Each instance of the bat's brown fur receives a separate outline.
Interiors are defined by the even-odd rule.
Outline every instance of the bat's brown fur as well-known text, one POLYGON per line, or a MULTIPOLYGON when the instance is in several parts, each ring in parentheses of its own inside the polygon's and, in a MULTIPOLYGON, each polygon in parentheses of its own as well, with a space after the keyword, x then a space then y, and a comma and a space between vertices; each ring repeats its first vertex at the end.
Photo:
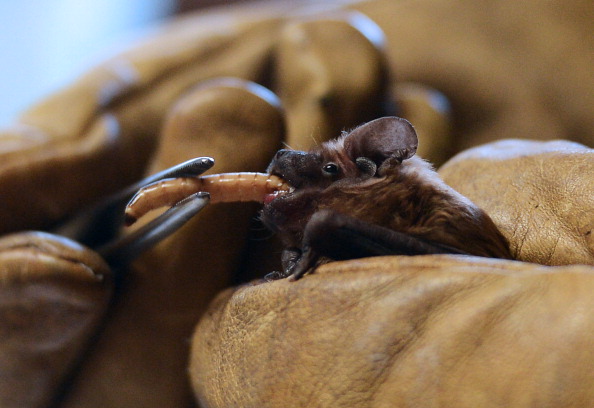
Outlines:
POLYGON ((318 209, 328 208, 373 224, 379 225, 414 236, 453 247, 470 254, 488 257, 511 258, 507 241, 501 234, 488 215, 469 200, 445 184, 425 161, 415 156, 399 164, 388 167, 384 177, 369 183, 335 188, 329 188, 321 193, 317 205, 318 209), (370 198, 362 200, 362 195, 370 198))
POLYGON ((428 163, 417 157, 412 157, 416 150, 416 135, 411 125, 399 118, 382 118, 360 127, 336 140, 325 143, 309 152, 280 151, 270 165, 269 171, 282 177, 296 188, 294 193, 278 197, 264 207, 261 217, 265 224, 278 233, 288 247, 300 247, 304 229, 311 216, 318 211, 327 209, 416 237, 458 249, 469 254, 488 257, 512 258, 507 241, 499 231, 488 215, 468 199, 446 185, 428 163), (377 166, 372 173, 365 174, 355 162, 358 157, 366 157, 377 166), (332 175, 324 174, 321 168, 329 163, 335 163, 340 170, 338 174, 332 175))

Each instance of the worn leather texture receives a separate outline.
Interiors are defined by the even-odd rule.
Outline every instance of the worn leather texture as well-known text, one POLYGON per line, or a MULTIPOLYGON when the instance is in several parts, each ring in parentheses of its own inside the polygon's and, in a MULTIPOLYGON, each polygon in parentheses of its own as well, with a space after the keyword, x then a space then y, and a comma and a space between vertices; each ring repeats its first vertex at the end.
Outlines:
POLYGON ((573 142, 563 141, 544 142, 521 140, 504 140, 464 151, 447 162, 440 170, 440 174, 447 183, 472 200, 489 213, 504 234, 509 238, 515 259, 547 265, 594 264, 594 186, 594 150, 573 142))
POLYGON ((594 377, 591 369, 594 359, 594 345, 590 334, 594 324, 592 313, 594 269, 586 266, 548 267, 527 263, 436 256, 369 258, 357 261, 329 263, 319 268, 316 273, 296 282, 279 281, 249 285, 221 294, 203 318, 194 336, 190 371, 195 391, 203 405, 209 407, 393 407, 397 406, 492 407, 584 407, 593 404, 594 377))
POLYGON ((298 282, 256 283, 220 292, 278 268, 279 248, 253 221, 258 206, 236 204, 213 206, 129 267, 124 286, 106 314, 111 278, 99 283, 80 272, 82 265, 104 277, 109 275, 100 259, 77 261, 88 249, 53 245, 60 238, 24 234, 25 250, 8 247, 0 263, 0 304, 12 323, 8 330, 0 329, 0 371, 12 373, 0 386, 2 406, 35 407, 53 406, 122 407, 237 406, 506 406, 592 406, 592 363, 590 287, 592 283, 592 149, 594 142, 594 83, 591 74, 593 4, 587 0, 561 1, 337 1, 272 1, 214 10, 174 20, 142 44, 103 63, 22 114, 13 126, 0 132, 0 233, 49 229, 60 219, 143 176, 194 156, 213 155, 217 161, 212 172, 262 170, 278 147, 306 148, 370 119, 392 112, 410 118, 420 135, 419 154, 439 166, 457 153, 439 172, 447 181, 486 210, 509 239, 519 262, 441 257, 379 258, 328 264, 298 282), (26 319, 10 299, 32 284, 43 298, 17 297, 36 319, 26 319), (540 141, 566 139, 553 145, 520 141, 491 142, 510 138, 540 141), (56 337, 50 353, 44 339, 56 337), (48 258, 45 247, 58 248, 48 258))
POLYGON ((64 379, 75 370, 88 350, 105 317, 113 292, 113 276, 105 262, 94 252, 70 240, 41 232, 26 232, 7 235, 0 239, 0 375, 0 406, 8 407, 49 406, 62 389, 64 379))

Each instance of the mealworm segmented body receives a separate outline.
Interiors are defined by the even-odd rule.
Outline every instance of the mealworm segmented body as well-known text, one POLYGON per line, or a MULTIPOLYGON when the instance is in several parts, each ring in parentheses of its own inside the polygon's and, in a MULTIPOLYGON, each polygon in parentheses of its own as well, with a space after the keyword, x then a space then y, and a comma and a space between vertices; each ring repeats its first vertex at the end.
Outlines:
POLYGON ((161 180, 150 184, 140 189, 127 205, 125 212, 126 225, 130 225, 150 211, 165 206, 171 206, 191 195, 198 192, 208 192, 211 196, 210 203, 231 202, 246 202, 250 201, 263 202, 266 196, 281 191, 289 191, 289 186, 281 178, 269 174, 253 172, 237 172, 216 174, 199 177, 184 177, 161 180))

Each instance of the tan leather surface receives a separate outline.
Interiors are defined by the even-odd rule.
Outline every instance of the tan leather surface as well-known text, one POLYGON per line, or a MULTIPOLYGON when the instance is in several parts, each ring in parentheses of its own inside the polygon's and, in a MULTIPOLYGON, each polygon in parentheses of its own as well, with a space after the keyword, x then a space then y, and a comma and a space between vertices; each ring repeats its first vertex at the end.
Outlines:
POLYGON ((590 23, 594 17, 594 5, 590 0, 552 1, 528 0, 520 2, 511 0, 491 1, 458 0, 450 1, 428 0, 406 1, 376 0, 363 2, 353 7, 365 13, 381 27, 387 39, 388 60, 394 76, 399 81, 411 81, 426 84, 444 93, 452 104, 455 139, 450 146, 450 155, 472 146, 503 138, 525 138, 539 140, 568 139, 592 146, 594 134, 594 96, 591 72, 591 56, 594 52, 594 39, 590 23))
POLYGON ((433 255, 435 256, 369 258, 357 261, 329 263, 319 268, 316 273, 296 282, 280 281, 245 286, 220 294, 201 321, 194 336, 190 371, 194 388, 204 407, 386 407, 403 406, 426 407, 438 406, 451 407, 589 407, 594 399, 594 344, 591 333, 594 328, 593 302, 594 268, 588 266, 546 267, 528 263, 433 255))
MULTIPOLYGON (((336 136, 334 132, 387 109, 382 102, 399 102, 400 112, 417 123, 423 155, 438 164, 464 149, 498 139, 517 137, 540 140, 568 139, 592 146, 594 139, 594 88, 589 57, 594 48, 590 29, 594 8, 589 1, 415 1, 374 0, 365 2, 326 2, 322 10, 313 1, 266 3, 194 15, 172 22, 153 38, 103 64, 23 114, 18 124, 0 133, 0 232, 46 227, 78 208, 149 172, 191 157, 212 154, 218 161, 213 171, 261 170, 282 141, 301 147, 336 136), (240 92, 186 93, 205 80, 230 76, 251 80, 279 94, 291 124, 287 136, 275 124, 280 120, 276 108, 255 109, 256 100, 240 92), (333 6, 362 12, 382 29, 386 42, 383 48, 352 26, 353 13, 333 12, 333 6), (243 127, 232 127, 247 105, 266 115, 247 124, 246 135, 233 139, 243 127), (447 117, 431 97, 444 94, 452 105, 447 117), (303 76, 313 82, 291 88, 303 76), (408 82, 421 83, 417 88, 402 88, 408 82), (181 106, 190 106, 187 117, 180 113, 181 106)), ((501 396, 500 405, 571 405, 564 397, 573 393, 575 406, 583 406, 591 386, 589 330, 589 291, 591 267, 548 269, 529 264, 444 260, 394 258, 331 264, 291 287, 285 282, 242 288, 217 299, 194 337, 191 383, 205 406, 219 406, 223 398, 245 398, 238 406, 264 406, 260 397, 280 406, 325 404, 345 391, 341 406, 385 406, 401 400, 413 405, 488 406, 487 395, 501 396), (364 367, 353 361, 370 343, 347 341, 369 326, 379 354, 367 354, 364 367), (540 399, 531 399, 532 379, 567 394, 540 393, 540 399), (419 338, 417 354, 398 353, 401 338, 419 338), (361 399, 370 383, 378 393, 361 399), (286 379, 286 387, 259 386, 286 379), (415 324, 426 316, 430 332, 415 324), (237 316, 259 326, 239 326, 237 316), (289 332, 288 349, 281 340, 289 332), (280 304, 288 308, 275 314, 280 304), (296 354, 302 347, 310 354, 296 354)), ((279 258, 278 249, 246 238, 255 207, 239 205, 209 208, 198 219, 135 264, 122 299, 114 306, 100 338, 67 391, 63 406, 191 406, 186 367, 192 329, 215 294, 243 273, 267 274, 279 258)), ((592 199, 563 189, 566 207, 554 206, 555 189, 538 187, 530 197, 526 177, 515 208, 500 210, 496 201, 475 197, 511 237, 521 259, 592 263, 590 227, 584 210, 592 199), (537 217, 522 227, 527 239, 523 242, 505 217, 522 214, 522 207, 537 217), (559 241, 568 243, 563 251, 550 249, 559 225, 559 241), (546 210, 532 211, 532 197, 537 197, 546 210), (548 229, 534 227, 550 221, 548 229)), ((70 357, 40 369, 38 378, 58 378, 81 348, 59 349, 70 357)), ((572 167, 535 155, 534 162, 566 172, 570 185, 591 186, 585 177, 570 172, 572 167)), ((462 175, 456 188, 475 195, 474 174, 480 160, 462 175)), ((15 261, 24 271, 37 257, 27 253, 15 261)), ((535 176, 551 187, 556 180, 541 176, 533 167, 535 176)), ((492 191, 491 177, 485 176, 484 191, 492 191)), ((484 172, 498 172, 486 162, 484 172)))
POLYGON ((69 240, 45 233, 21 233, 1 237, 0 243, 0 406, 8 408, 35 407, 46 407, 55 397, 89 345, 92 337, 97 331, 109 304, 113 288, 112 275, 104 261, 95 253, 69 240))
POLYGON ((276 46, 275 65, 275 76, 277 80, 274 89, 279 95, 287 112, 287 144, 296 150, 308 150, 316 144, 334 137, 343 130, 353 128, 372 119, 389 114, 389 71, 385 55, 383 36, 378 38, 376 32, 380 30, 372 20, 360 13, 349 11, 332 11, 311 16, 297 17, 285 24, 280 33, 280 37, 276 46))
POLYGON ((594 265, 594 150, 579 144, 565 141, 542 142, 519 140, 504 140, 468 150, 454 157, 441 168, 439 173, 447 183, 476 203, 487 212, 510 242, 514 258, 528 262, 550 265, 585 264, 594 265))

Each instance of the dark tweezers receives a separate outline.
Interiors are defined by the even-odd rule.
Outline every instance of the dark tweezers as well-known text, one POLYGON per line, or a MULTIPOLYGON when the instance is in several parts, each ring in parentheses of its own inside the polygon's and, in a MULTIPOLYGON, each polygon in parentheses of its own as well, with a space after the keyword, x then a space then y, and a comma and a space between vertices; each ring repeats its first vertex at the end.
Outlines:
POLYGON ((199 157, 177 165, 143 179, 125 188, 94 205, 81 211, 51 231, 56 234, 70 238, 97 251, 113 269, 119 269, 128 264, 143 252, 171 234, 182 226, 208 204, 210 197, 208 193, 199 192, 184 199, 150 222, 138 229, 128 234, 118 234, 124 223, 124 210, 128 202, 142 186, 168 178, 199 176, 214 165, 214 159, 207 157, 199 157))

